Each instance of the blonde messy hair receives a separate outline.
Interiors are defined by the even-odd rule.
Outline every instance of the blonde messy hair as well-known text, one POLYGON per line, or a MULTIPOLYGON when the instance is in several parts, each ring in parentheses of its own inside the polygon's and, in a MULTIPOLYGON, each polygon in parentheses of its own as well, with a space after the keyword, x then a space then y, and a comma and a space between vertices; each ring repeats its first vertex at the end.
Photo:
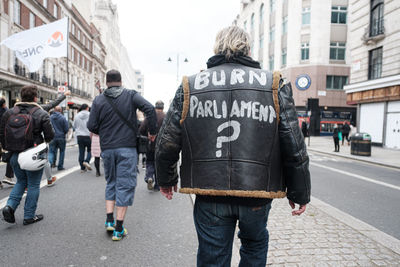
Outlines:
POLYGON ((228 59, 236 55, 240 55, 249 56, 250 52, 250 37, 245 31, 240 28, 236 26, 233 26, 222 29, 217 35, 214 47, 214 54, 220 54, 224 55, 228 59))

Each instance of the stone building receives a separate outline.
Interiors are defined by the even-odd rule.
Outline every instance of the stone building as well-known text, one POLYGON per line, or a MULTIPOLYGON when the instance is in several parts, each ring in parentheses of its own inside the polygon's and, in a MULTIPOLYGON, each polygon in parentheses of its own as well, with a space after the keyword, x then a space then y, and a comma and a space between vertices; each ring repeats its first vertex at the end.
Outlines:
POLYGON ((350 57, 348 43, 348 0, 241 0, 241 12, 233 23, 243 28, 250 34, 252 40, 251 49, 252 57, 260 62, 264 69, 275 70, 280 70, 286 81, 291 82, 297 110, 300 118, 307 116, 306 109, 311 110, 312 127, 315 134, 329 134, 332 130, 334 124, 349 120, 356 121, 356 109, 346 103, 346 95, 343 88, 348 82, 350 74, 350 57))
POLYGON ((73 95, 68 100, 69 107, 77 107, 84 103, 90 104, 97 91, 95 87, 96 82, 104 86, 106 50, 100 38, 100 33, 94 24, 86 21, 75 6, 70 1, 64 0, 0 0, 0 41, 18 32, 49 23, 65 17, 69 17, 68 72, 67 68, 67 58, 48 59, 44 60, 42 68, 36 72, 30 73, 26 67, 16 58, 13 51, 4 46, 0 46, 0 95, 5 98, 9 106, 13 106, 16 101, 20 100, 19 90, 23 85, 34 84, 39 88, 39 102, 45 103, 57 97, 57 89, 59 85, 63 85, 68 82, 73 95))
POLYGON ((400 8, 399 1, 391 0, 350 0, 349 47, 352 59, 350 84, 344 87, 347 94, 347 103, 356 106, 358 110, 357 123, 359 131, 369 133, 372 138, 372 142, 387 147, 400 149, 400 8))

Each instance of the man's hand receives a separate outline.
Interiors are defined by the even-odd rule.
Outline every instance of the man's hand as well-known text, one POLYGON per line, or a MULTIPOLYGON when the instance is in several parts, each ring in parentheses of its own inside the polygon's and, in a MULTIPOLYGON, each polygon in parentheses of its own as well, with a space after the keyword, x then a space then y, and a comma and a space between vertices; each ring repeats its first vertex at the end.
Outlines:
POLYGON ((148 134, 148 139, 152 142, 154 142, 156 138, 156 135, 152 135, 148 134))
POLYGON ((69 90, 68 90, 64 92, 64 96, 70 96, 71 95, 71 91, 69 90))
POLYGON ((161 194, 167 198, 169 200, 171 200, 173 195, 173 192, 177 192, 177 185, 173 186, 169 186, 165 187, 161 186, 160 189, 161 194))
MULTIPOLYGON (((292 211, 292 216, 298 215, 298 216, 302 214, 306 209, 306 204, 304 205, 300 205, 299 209, 294 211, 292 211)), ((295 203, 293 201, 289 200, 289 205, 290 205, 292 209, 295 209, 295 203)))

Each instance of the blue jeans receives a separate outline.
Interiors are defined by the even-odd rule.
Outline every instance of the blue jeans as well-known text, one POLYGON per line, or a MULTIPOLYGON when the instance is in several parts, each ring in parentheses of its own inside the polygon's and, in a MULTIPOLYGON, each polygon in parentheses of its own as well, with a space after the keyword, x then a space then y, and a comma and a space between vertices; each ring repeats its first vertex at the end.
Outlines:
POLYGON ((40 190, 40 184, 42 176, 43 170, 35 171, 27 171, 21 169, 18 163, 18 153, 14 153, 10 159, 10 163, 12 167, 17 178, 17 183, 13 188, 8 199, 7 204, 15 211, 20 203, 23 194, 26 187, 28 189, 24 208, 24 219, 29 219, 35 216, 40 190))
POLYGON ((56 159, 58 149, 60 150, 60 154, 58 164, 58 169, 62 169, 63 167, 65 155, 66 144, 66 140, 64 139, 54 139, 50 142, 49 147, 49 162, 51 165, 55 164, 55 157, 56 159))
POLYGON ((196 200, 194 210, 194 220, 199 244, 197 258, 197 267, 207 266, 230 267, 231 265, 232 248, 235 230, 237 221, 239 221, 239 231, 238 236, 241 242, 240 254, 241 258, 239 266, 266 266, 269 236, 266 226, 271 203, 258 207, 254 207, 232 204, 208 202, 196 200))
POLYGON ((105 193, 106 200, 116 201, 116 206, 123 207, 130 206, 133 204, 135 189, 137 182, 137 161, 138 157, 136 148, 117 148, 115 149, 107 149, 101 152, 102 159, 103 157, 105 177, 107 183, 105 193))
POLYGON ((91 140, 89 136, 77 136, 77 138, 79 149, 79 163, 81 167, 81 171, 85 169, 85 166, 83 164, 83 162, 88 162, 89 164, 91 157, 91 140), (87 155, 85 160, 85 150, 87 150, 87 155))

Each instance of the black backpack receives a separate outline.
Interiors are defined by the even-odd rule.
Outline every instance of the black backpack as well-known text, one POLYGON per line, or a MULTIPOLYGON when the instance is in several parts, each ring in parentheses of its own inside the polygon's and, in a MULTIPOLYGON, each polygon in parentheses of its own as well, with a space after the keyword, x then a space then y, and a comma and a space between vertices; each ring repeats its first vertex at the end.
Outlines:
POLYGON ((5 130, 5 148, 9 151, 21 152, 33 145, 33 113, 40 108, 38 107, 34 107, 27 113, 21 113, 21 109, 17 105, 12 109, 12 113, 8 119, 6 123, 5 130))

